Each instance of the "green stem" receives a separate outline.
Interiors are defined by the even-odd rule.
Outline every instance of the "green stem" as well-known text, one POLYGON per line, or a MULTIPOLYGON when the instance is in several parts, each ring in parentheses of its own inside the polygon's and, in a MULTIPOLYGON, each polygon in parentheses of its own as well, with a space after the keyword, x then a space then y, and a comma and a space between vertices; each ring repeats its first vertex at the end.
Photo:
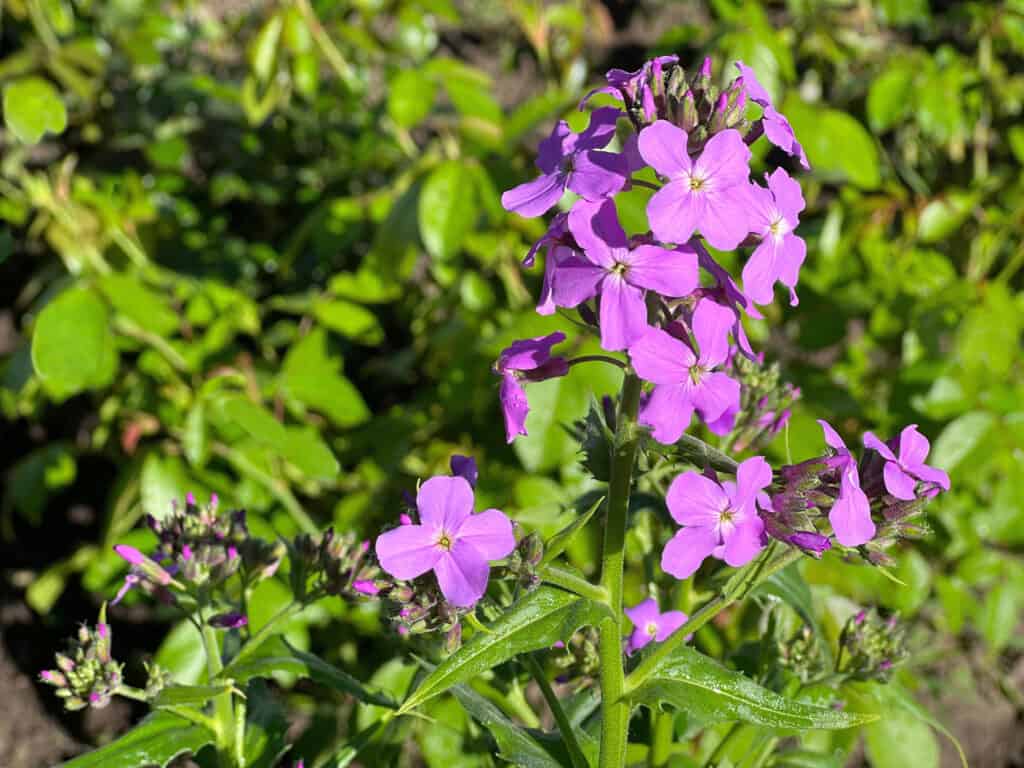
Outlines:
POLYGON ((195 724, 206 728, 212 732, 217 734, 217 724, 213 719, 206 715, 193 709, 182 706, 169 706, 161 708, 195 724))
POLYGON ((612 614, 599 624, 601 669, 602 719, 599 768, 621 768, 625 761, 631 705, 623 699, 624 677, 622 635, 622 606, 624 554, 628 509, 635 459, 640 435, 636 422, 641 392, 641 381, 634 373, 627 373, 624 379, 618 413, 609 484, 605 533, 602 556, 601 586, 606 590, 612 614))
MULTIPOLYGON (((219 755, 223 764, 234 765, 235 724, 231 690, 213 697, 215 731, 219 755)), ((208 679, 211 685, 223 668, 216 630, 206 623, 206 617, 201 614, 200 619, 203 623, 200 629, 207 661, 208 679)))
POLYGON ((258 650, 260 645, 273 633, 281 622, 302 610, 303 606, 294 600, 281 609, 273 616, 256 632, 249 638, 229 664, 229 673, 230 666, 238 664, 258 650))
POLYGON ((525 654, 520 659, 536 682, 555 719, 562 739, 568 751, 573 768, 588 768, 588 763, 578 742, 573 727, 560 702, 550 685, 544 670, 533 654, 525 654))
POLYGON ((624 362, 615 358, 609 356, 596 354, 578 356, 567 361, 569 367, 582 363, 593 362, 602 362, 610 364, 622 369, 627 367, 624 362))
POLYGON ((538 575, 545 582, 562 588, 600 603, 609 604, 609 592, 602 586, 593 584, 585 579, 565 569, 552 565, 541 568, 538 575))
POLYGON ((310 3, 306 0, 296 0, 296 6, 306 22, 311 35, 332 68, 349 90, 357 90, 359 83, 355 73, 324 29, 310 3))
POLYGON ((706 768, 711 768, 716 765, 717 760, 724 754, 725 750, 732 739, 740 730, 741 723, 735 721, 715 747, 704 764, 706 768))
POLYGON ((675 721, 674 712, 664 711, 653 714, 654 720, 651 748, 648 757, 648 765, 652 768, 661 768, 667 765, 670 758, 675 735, 675 721))
POLYGON ((699 439, 685 433, 676 443, 679 455, 693 463, 702 466, 708 466, 718 471, 734 475, 739 465, 730 457, 699 439))

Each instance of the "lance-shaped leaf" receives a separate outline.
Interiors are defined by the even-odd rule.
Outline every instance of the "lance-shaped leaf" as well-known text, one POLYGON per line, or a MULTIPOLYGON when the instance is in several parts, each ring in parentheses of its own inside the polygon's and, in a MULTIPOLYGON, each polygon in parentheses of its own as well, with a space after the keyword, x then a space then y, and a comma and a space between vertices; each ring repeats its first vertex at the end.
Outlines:
POLYGON ((176 757, 186 754, 195 754, 205 746, 214 742, 215 736, 211 730, 166 712, 158 712, 147 717, 137 726, 107 745, 62 764, 62 768, 108 768, 113 765, 122 768, 132 768, 157 765, 163 768, 176 757))
POLYGON ((546 565, 552 562, 565 550, 575 537, 585 526, 603 502, 605 497, 601 495, 589 508, 586 512, 574 519, 571 523, 551 537, 546 543, 541 565, 546 565))
POLYGON ((188 705, 204 705, 215 697, 232 689, 232 684, 228 681, 213 685, 172 685, 162 689, 150 703, 156 707, 166 707, 188 705))
POLYGON ((221 673, 224 678, 243 683, 254 677, 271 677, 275 671, 289 672, 350 695, 363 702, 393 709, 397 704, 384 694, 369 690, 364 684, 341 670, 313 655, 294 648, 282 636, 276 636, 263 643, 256 655, 244 659, 238 663, 229 664, 221 673))
POLYGON ((741 673, 731 670, 692 648, 682 646, 662 661, 642 685, 628 695, 634 703, 655 707, 667 702, 705 723, 734 720, 766 727, 801 730, 812 729, 843 729, 866 724, 878 718, 874 715, 846 712, 814 706, 784 697, 761 686, 741 673))
POLYGON ((520 654, 550 647, 557 641, 566 640, 575 630, 585 625, 595 625, 599 619, 609 614, 606 606, 554 587, 543 586, 527 594, 484 631, 478 633, 427 676, 399 710, 399 714, 405 713, 446 691, 453 686, 466 681, 520 654))

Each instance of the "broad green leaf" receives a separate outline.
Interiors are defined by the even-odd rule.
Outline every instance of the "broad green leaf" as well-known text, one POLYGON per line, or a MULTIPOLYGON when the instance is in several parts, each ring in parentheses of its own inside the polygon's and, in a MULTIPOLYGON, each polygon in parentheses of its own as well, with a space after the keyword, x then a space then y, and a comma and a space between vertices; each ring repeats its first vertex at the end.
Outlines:
POLYGON ((391 79, 387 104, 389 116, 400 126, 407 129, 415 126, 429 115, 433 106, 437 88, 434 79, 417 69, 404 69, 391 79))
POLYGON ((34 328, 32 340, 32 359, 35 370, 48 390, 59 396, 68 396, 87 389, 106 387, 113 380, 118 361, 114 336, 109 327, 107 308, 100 299, 88 289, 74 288, 61 294, 42 310, 34 328))
POLYGON ((567 526, 555 534, 546 542, 542 559, 541 566, 549 564, 565 550, 576 536, 586 525, 604 501, 603 495, 593 503, 587 511, 577 517, 567 526))
POLYGON ((57 135, 63 132, 67 125, 67 116, 65 107, 60 94, 52 84, 39 77, 32 76, 14 81, 6 85, 3 90, 3 105, 4 119, 7 126, 16 137, 25 144, 34 144, 40 141, 46 132, 57 135))
POLYGON ((918 222, 918 239, 925 243, 934 243, 945 239, 958 230, 970 215, 978 200, 978 195, 953 190, 944 196, 928 203, 921 212, 918 222))
POLYGON ((682 646, 661 662, 647 681, 630 695, 632 701, 655 708, 664 703, 673 705, 701 722, 709 723, 731 720, 772 728, 804 730, 811 729, 842 729, 863 725, 876 719, 875 715, 857 714, 814 706, 784 697, 763 687, 741 673, 727 668, 690 647, 682 646))
POLYGON ((912 112, 913 102, 913 81, 916 74, 916 68, 912 62, 897 60, 890 64, 888 68, 871 83, 867 98, 867 114, 869 123, 874 133, 882 133, 895 125, 912 112))
POLYGON ((906 768, 910 766, 917 768, 939 768, 940 762, 939 746, 929 726, 905 710, 886 709, 877 720, 864 728, 865 745, 867 753, 873 768, 906 768))
POLYGON ((387 281, 378 274, 368 269, 361 269, 356 272, 341 272, 332 277, 328 286, 330 293, 338 297, 365 304, 374 304, 391 302, 401 295, 401 286, 393 281, 387 281))
POLYGON ((314 427, 287 427, 284 441, 276 447, 279 453, 309 478, 328 481, 337 475, 340 467, 334 455, 327 444, 314 427))
POLYGON ((844 755, 840 752, 829 754, 802 749, 794 749, 777 754, 770 764, 776 768, 844 768, 844 755))
POLYGON ((370 412, 361 394, 352 383, 339 372, 341 365, 340 357, 331 355, 328 348, 328 334, 323 328, 315 328, 289 350, 282 367, 281 383, 288 394, 313 409, 321 411, 339 427, 348 428, 365 423, 370 417, 370 412))
POLYGON ((273 446, 280 446, 287 438, 286 428, 267 409, 243 396, 239 395, 226 395, 216 400, 216 405, 223 416, 260 442, 273 446))
POLYGON ((605 606, 553 587, 542 586, 523 597, 483 632, 479 632, 427 676, 401 707, 401 712, 407 712, 444 692, 453 686, 466 681, 522 653, 549 648, 557 641, 564 641, 581 626, 594 625, 609 612, 605 606))
POLYGON ((43 511, 51 495, 55 492, 70 485, 75 480, 77 464, 70 443, 54 442, 28 454, 11 468, 5 486, 5 500, 10 503, 35 526, 41 523, 43 511))
POLYGON ((955 749, 963 768, 968 768, 968 761, 959 740, 930 712, 916 701, 910 693, 898 685, 890 684, 883 686, 877 686, 878 690, 882 691, 886 701, 910 714, 918 720, 929 725, 934 730, 946 737, 955 749))
POLYGON ((207 425, 205 413, 205 405, 201 402, 197 402, 189 409, 185 419, 182 437, 182 447, 185 455, 192 467, 202 467, 206 462, 209 456, 209 431, 207 425))
POLYGON ((458 253, 466 237, 475 227, 477 215, 477 201, 474 189, 475 184, 473 176, 461 162, 447 161, 433 170, 423 185, 418 202, 418 220, 421 239, 429 254, 439 261, 449 260, 458 253))
POLYGON ((313 655, 297 649, 278 634, 264 642, 256 654, 237 663, 231 663, 221 672, 224 677, 240 683, 259 677, 270 677, 276 672, 287 672, 309 679, 337 691, 350 695, 363 702, 392 709, 398 706, 390 697, 370 690, 362 683, 341 670, 313 655))
POLYGON ((173 685, 163 688, 151 702, 152 706, 159 707, 166 707, 188 705, 204 705, 217 696, 231 690, 231 684, 226 682, 213 685, 173 685))
POLYGON ((170 336, 178 329, 180 322, 178 316, 168 305, 164 297, 144 284, 137 275, 125 273, 111 273, 99 279, 98 286, 117 312, 126 316, 142 329, 161 336, 170 336))
POLYGON ((201 635, 188 620, 181 620, 168 632, 155 655, 154 662, 164 669, 170 672, 175 682, 184 685, 196 685, 206 676, 205 654, 201 635))
POLYGON ((979 611, 978 620, 979 628, 993 652, 998 653, 1006 647, 1017 629, 1024 604, 1015 584, 1011 582, 1005 582, 995 586, 986 597, 979 611))
POLYGON ((367 309, 349 301, 338 299, 317 301, 314 307, 314 313, 320 323, 330 329, 359 343, 370 346, 379 344, 384 338, 384 333, 375 314, 367 309))
POLYGON ((788 117, 798 138, 806 150, 813 172, 827 179, 836 181, 849 180, 857 186, 866 189, 876 189, 881 181, 878 151, 874 140, 860 122, 849 114, 817 104, 808 104, 790 96, 786 101, 783 111, 788 117))
POLYGON ((180 458, 172 456, 163 457, 156 451, 146 456, 143 462, 140 477, 140 489, 142 512, 161 520, 169 514, 175 501, 182 501, 188 491, 194 492, 198 498, 202 498, 206 489, 194 482, 180 458))
POLYGON ((951 473, 974 449, 983 443, 995 425, 995 416, 987 411, 973 411, 962 415, 947 424, 936 440, 928 462, 951 473))
POLYGON ((166 712, 158 712, 147 717, 142 722, 114 741, 102 747, 62 764, 63 768, 141 768, 155 765, 163 768, 179 755, 195 754, 203 747, 214 742, 215 736, 212 731, 166 712))

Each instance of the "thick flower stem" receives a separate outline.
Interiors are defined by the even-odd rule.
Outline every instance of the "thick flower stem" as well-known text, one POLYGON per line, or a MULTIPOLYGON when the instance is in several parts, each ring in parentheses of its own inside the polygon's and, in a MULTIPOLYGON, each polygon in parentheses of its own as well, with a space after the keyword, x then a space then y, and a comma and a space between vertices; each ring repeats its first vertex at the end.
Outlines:
POLYGON ((650 768, 662 768, 668 764, 675 735, 674 712, 670 711, 653 713, 653 730, 648 761, 650 768))
POLYGON ((624 379, 617 419, 610 475, 602 563, 601 585, 607 592, 612 614, 600 623, 600 682, 602 694, 602 723, 599 768, 621 768, 625 761, 631 706, 621 698, 624 691, 624 675, 622 638, 624 549, 631 484, 639 438, 637 421, 642 381, 634 374, 628 373, 624 379))
MULTIPOLYGON (((231 692, 227 691, 212 698, 214 710, 213 717, 216 729, 218 753, 223 766, 237 766, 234 746, 236 726, 231 692)), ((216 630, 206 623, 206 616, 200 616, 203 622, 201 632, 205 653, 207 658, 208 680, 211 684, 223 669, 216 630)))
POLYGON ((563 568, 550 565, 540 569, 538 573, 542 581, 567 590, 597 602, 608 603, 608 595, 606 590, 601 586, 593 584, 582 577, 578 576, 563 568))
POLYGON ((522 662, 536 682, 556 722, 564 744, 569 754, 573 768, 587 768, 588 764, 569 719, 559 700, 551 687, 543 667, 532 654, 527 654, 522 657, 522 662))

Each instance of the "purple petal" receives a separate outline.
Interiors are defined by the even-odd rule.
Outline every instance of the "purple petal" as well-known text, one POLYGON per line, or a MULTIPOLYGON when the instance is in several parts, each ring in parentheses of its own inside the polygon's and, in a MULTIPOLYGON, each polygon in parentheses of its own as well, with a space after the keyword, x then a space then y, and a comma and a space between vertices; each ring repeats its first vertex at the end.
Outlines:
POLYGON ((871 540, 875 534, 876 528, 871 518, 869 502, 864 492, 853 482, 849 481, 844 473, 841 483, 839 496, 829 512, 829 519, 839 543, 848 547, 859 546, 871 540))
POLYGON ((656 639, 650 634, 649 634, 644 626, 637 626, 630 635, 627 644, 626 653, 630 655, 642 649, 656 639))
POLYGON ((598 292, 602 282, 608 274, 606 269, 591 262, 574 256, 567 259, 559 264, 557 268, 557 274, 553 288, 554 303, 558 306, 565 307, 574 307, 595 296, 598 292))
POLYGON ((659 611, 657 602, 652 598, 648 598, 632 608, 628 608, 624 609, 624 613, 637 628, 643 628, 646 624, 656 622, 659 617, 659 611))
POLYGON ((554 298, 554 287, 560 263, 573 255, 574 250, 566 246, 559 245, 549 248, 545 261, 545 267, 541 290, 536 311, 542 315, 551 315, 557 310, 554 298))
POLYGON ((452 475, 463 477, 474 489, 478 479, 478 469, 476 461, 472 457, 455 454, 450 458, 450 468, 452 475))
POLYGON ((656 637, 656 641, 661 642, 665 640, 681 627, 687 621, 688 617, 684 612, 672 610, 661 614, 656 637))
POLYGON ((723 364, 727 359, 729 352, 729 332, 735 322, 735 315, 732 310, 709 299, 702 299, 698 304, 693 314, 692 327, 698 346, 700 364, 705 367, 711 367, 723 364))
POLYGON ((883 472, 885 487, 892 496, 902 500, 915 500, 916 479, 905 471, 895 462, 886 462, 883 472))
POLYGON ((568 227, 578 245, 585 251, 588 258, 596 264, 609 268, 615 265, 611 253, 613 249, 624 249, 628 247, 628 239, 618 219, 614 203, 610 200, 595 202, 583 200, 574 204, 568 216, 568 227))
POLYGON ((486 589, 489 575, 489 567, 485 558, 472 545, 462 541, 456 541, 450 552, 444 552, 436 562, 434 569, 440 588, 447 601, 458 607, 469 607, 475 604, 483 595, 486 589))
POLYGON ((665 120, 659 120, 640 131, 638 142, 638 149, 645 162, 652 167, 660 174, 670 179, 676 179, 690 172, 692 163, 687 151, 688 136, 682 129, 665 120))
POLYGON ((741 391, 741 384, 722 372, 714 372, 709 374, 703 374, 699 385, 693 388, 691 397, 694 406, 699 412, 705 423, 715 421, 728 411, 738 412, 740 403, 741 391))
POLYGON ((528 218, 542 215, 556 205, 562 197, 567 179, 565 173, 557 172, 540 176, 532 181, 517 186, 503 193, 501 200, 504 209, 528 218))
POLYGON ((617 120, 625 114, 616 107, 602 107, 592 111, 588 126, 579 136, 575 146, 576 151, 599 149, 605 147, 615 135, 617 120))
POLYGON ((670 181, 648 200, 646 211, 652 231, 658 239, 664 242, 681 244, 690 240, 698 225, 703 223, 706 206, 706 196, 694 193, 686 181, 670 181))
POLYGON ((626 183, 629 175, 628 160, 624 155, 600 150, 591 150, 575 155, 573 170, 568 175, 567 186, 586 200, 593 201, 604 199, 622 190, 626 183))
POLYGON ((601 346, 608 351, 616 351, 625 349, 643 336, 647 328, 647 308, 642 290, 628 284, 618 275, 610 275, 602 284, 600 310, 601 346))
POLYGON ((713 180, 715 192, 722 192, 726 189, 738 184, 747 185, 749 178, 749 162, 751 153, 741 134, 732 128, 714 135, 705 145, 700 155, 694 164, 693 174, 713 180))
POLYGON ((728 407, 718 418, 711 420, 704 418, 705 423, 710 432, 719 436, 725 436, 729 434, 735 426, 735 421, 739 408, 728 407))
POLYGON ((512 443, 517 435, 528 435, 525 424, 529 409, 525 391, 518 379, 511 373, 507 373, 502 378, 499 395, 505 423, 507 443, 512 443))
POLYGON ((116 553, 130 564, 135 565, 141 565, 149 560, 142 552, 135 548, 128 545, 115 545, 113 548, 116 553))
POLYGON ((917 467, 923 464, 930 450, 930 444, 926 437, 919 432, 916 424, 910 424, 901 431, 899 442, 899 462, 911 472, 917 467))
POLYGON ((935 484, 947 491, 950 489, 950 480, 948 474, 944 471, 940 469, 921 464, 914 471, 918 478, 922 481, 935 484))
POLYGON ((774 284, 778 276, 777 256, 778 252, 777 241, 769 234, 758 245, 742 270, 742 276, 744 292, 754 303, 763 305, 772 303, 774 299, 774 284))
POLYGON ((754 558, 763 547, 762 540, 763 522, 756 514, 752 514, 739 522, 725 539, 723 558, 727 564, 733 567, 738 567, 744 565, 754 558))
POLYGON ((692 417, 693 409, 689 390, 681 384, 658 384, 640 407, 639 424, 652 428, 652 435, 658 442, 668 445, 676 442, 689 426, 692 417))
POLYGON ((775 170, 768 178, 768 186, 778 209, 788 221, 796 223, 805 206, 805 203, 800 185, 796 180, 792 179, 786 171, 780 167, 775 170))
POLYGON ((407 580, 415 578, 430 570, 440 558, 442 551, 437 545, 437 532, 423 525, 403 525, 379 535, 375 544, 375 550, 382 569, 390 575, 398 579, 407 580))
POLYGON ((511 521, 504 513, 496 509, 488 509, 464 519, 461 526, 455 533, 456 541, 468 543, 487 560, 499 560, 508 556, 515 549, 516 544, 511 521))
POLYGON ((753 503, 759 492, 772 483, 772 470, 767 461, 762 456, 754 456, 741 463, 737 470, 737 495, 736 504, 741 508, 753 503))
POLYGON ((863 434, 863 443, 865 447, 875 450, 884 458, 889 461, 894 462, 899 461, 888 445, 887 445, 875 436, 872 432, 868 431, 863 434))
POLYGON ((767 106, 771 104, 771 98, 767 91, 759 82, 753 69, 746 65, 741 61, 737 61, 736 66, 743 78, 745 90, 749 98, 761 106, 767 106))
POLYGON ((703 214, 699 222, 699 228, 702 235, 714 248, 725 251, 735 249, 746 237, 750 229, 746 213, 748 206, 746 202, 748 188, 743 185, 737 184, 725 189, 718 189, 704 194, 705 202, 703 214))
POLYGON ((566 337, 560 330, 544 336, 518 340, 505 349, 499 356, 496 366, 498 371, 504 373, 508 371, 528 371, 541 367, 549 361, 552 347, 564 341, 566 337))
POLYGON ((666 495, 666 504, 673 519, 681 525, 712 528, 719 523, 721 511, 729 506, 730 501, 725 491, 717 482, 698 472, 691 470, 678 475, 672 482, 666 495))
POLYGON ((784 236, 778 259, 778 279, 790 290, 790 306, 796 306, 798 301, 795 289, 799 279, 799 272, 806 256, 806 244, 803 239, 790 233, 784 236))
POLYGON ((426 527, 439 531, 454 533, 468 516, 472 514, 474 497, 472 488, 463 477, 434 476, 423 483, 417 494, 417 508, 421 523, 426 527))
POLYGON ((769 142, 778 147, 788 154, 798 159, 803 168, 810 170, 810 166, 805 152, 800 143, 796 140, 794 132, 788 120, 771 106, 765 108, 762 120, 765 135, 769 142))
POLYGON ((696 252, 675 249, 669 250, 653 245, 639 245, 630 252, 629 268, 626 277, 629 282, 640 287, 657 292, 667 297, 684 297, 697 288, 699 281, 696 252))
POLYGON ((546 175, 553 174, 575 145, 577 140, 567 122, 563 121, 558 122, 553 128, 551 133, 539 143, 536 163, 541 172, 546 175))
POLYGON ((688 527, 680 530, 666 545, 662 554, 661 564, 662 570, 680 580, 688 578, 699 568, 704 559, 710 556, 719 543, 716 535, 713 529, 701 527, 688 527))
POLYGON ((657 384, 680 384, 688 379, 690 369, 696 362, 693 352, 685 343, 675 338, 663 330, 649 327, 644 333, 629 349, 631 363, 637 374, 645 380, 657 384))
POLYGON ((829 423, 820 419, 816 421, 821 427, 823 431, 826 444, 840 454, 849 454, 846 444, 841 437, 829 423))
POLYGON ((243 614, 235 612, 214 615, 209 618, 208 624, 213 627, 223 629, 235 629, 248 625, 248 618, 243 614))

